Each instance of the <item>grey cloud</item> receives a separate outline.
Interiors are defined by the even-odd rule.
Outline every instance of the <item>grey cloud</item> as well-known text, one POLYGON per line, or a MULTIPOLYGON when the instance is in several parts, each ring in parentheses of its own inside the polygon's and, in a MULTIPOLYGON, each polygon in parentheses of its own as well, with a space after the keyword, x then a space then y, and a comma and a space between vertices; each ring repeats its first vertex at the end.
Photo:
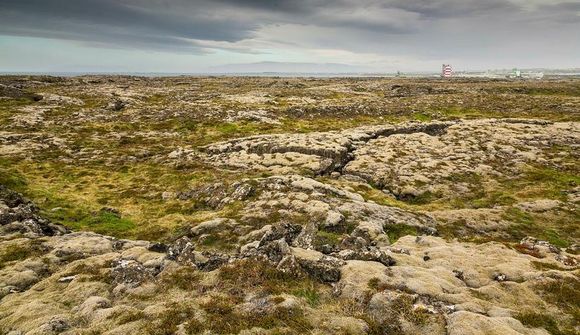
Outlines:
POLYGON ((560 3, 540 6, 534 14, 534 18, 539 21, 548 21, 556 23, 580 23, 580 2, 564 2, 560 3))
POLYGON ((171 35, 175 37, 234 41, 249 36, 248 30, 256 25, 243 21, 237 21, 230 18, 209 17, 202 7, 189 6, 182 8, 184 11, 165 11, 153 2, 141 1, 137 4, 128 1, 100 0, 4 0, 0 2, 0 13, 2 13, 2 26, 9 24, 16 24, 20 21, 27 25, 34 25, 36 21, 40 22, 47 21, 51 23, 67 22, 89 28, 111 27, 121 30, 131 30, 141 33, 148 34, 171 35))
POLYGON ((192 6, 185 7, 184 10, 165 11, 160 6, 151 6, 151 2, 134 3, 108 0, 1 0, 0 5, 0 34, 19 35, 88 41, 125 46, 179 49, 196 48, 195 44, 185 40, 190 39, 227 41, 231 42, 250 37, 257 25, 251 22, 208 15, 207 11, 197 10, 192 6))
MULTIPOLYGON (((500 34, 495 27, 496 23, 506 27, 518 25, 549 22, 555 25, 566 23, 578 23, 578 2, 553 2, 544 4, 533 10, 525 9, 509 0, 290 0, 247 0, 243 1, 223 0, 0 0, 0 34, 65 39, 110 46, 201 53, 205 50, 196 41, 236 42, 253 38, 262 27, 273 24, 293 24, 323 27, 352 32, 349 36, 364 41, 382 35, 414 35, 401 38, 419 44, 432 38, 434 30, 440 22, 452 21, 461 30, 472 30, 473 21, 486 20, 479 31, 482 35, 500 34)), ((324 45, 341 44, 341 36, 328 36, 324 45)), ((288 40, 287 44, 300 45, 300 40, 288 40)), ((255 52, 251 50, 239 49, 240 52, 255 52)))
POLYGON ((519 11, 518 7, 508 1, 502 0, 430 0, 390 0, 382 2, 382 6, 400 8, 412 12, 420 14, 423 18, 428 19, 463 17, 470 17, 491 14, 513 13, 519 11))

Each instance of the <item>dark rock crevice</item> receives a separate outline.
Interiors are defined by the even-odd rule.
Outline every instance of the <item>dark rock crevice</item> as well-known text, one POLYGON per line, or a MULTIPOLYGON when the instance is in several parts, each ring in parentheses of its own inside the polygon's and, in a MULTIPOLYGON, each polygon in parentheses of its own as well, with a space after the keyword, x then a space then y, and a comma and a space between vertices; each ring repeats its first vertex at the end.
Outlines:
MULTIPOLYGON (((361 139, 360 143, 349 143, 346 148, 346 153, 340 161, 335 166, 331 171, 327 171, 321 175, 330 173, 331 172, 338 172, 342 174, 345 166, 356 158, 353 152, 360 147, 360 145, 365 144, 372 140, 382 137, 388 137, 393 135, 402 134, 425 133, 431 136, 439 136, 445 134, 448 127, 456 123, 448 122, 444 123, 438 123, 420 124, 404 127, 398 127, 391 129, 385 129, 375 132, 371 136, 361 139)), ((368 181, 369 181, 368 176, 360 174, 362 175, 356 175, 368 181)))
POLYGON ((30 234, 36 236, 48 236, 61 235, 69 232, 66 227, 53 223, 46 219, 41 217, 39 208, 29 200, 0 184, 0 234, 4 235, 17 233, 18 234, 30 234))

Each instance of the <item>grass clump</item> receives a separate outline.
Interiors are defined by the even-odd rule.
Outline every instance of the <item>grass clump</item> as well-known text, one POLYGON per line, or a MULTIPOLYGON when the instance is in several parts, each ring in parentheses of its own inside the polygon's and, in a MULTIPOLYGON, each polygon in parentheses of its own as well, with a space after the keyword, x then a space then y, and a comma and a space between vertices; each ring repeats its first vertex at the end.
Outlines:
POLYGON ((145 319, 144 333, 154 335, 173 335, 178 331, 179 326, 183 326, 186 334, 197 334, 206 329, 205 325, 200 322, 198 318, 199 309, 190 303, 179 303, 173 302, 168 304, 165 310, 154 318, 145 319))
POLYGON ((424 122, 428 122, 432 121, 433 118, 432 115, 425 113, 415 113, 414 115, 413 113, 413 118, 418 121, 424 122))
POLYGON ((542 328, 546 330, 553 335, 571 335, 575 334, 574 332, 562 331, 559 327, 556 321, 552 316, 531 311, 519 313, 514 316, 519 321, 526 326, 534 328, 542 328))
POLYGON ((3 251, 0 255, 0 267, 4 267, 5 263, 21 260, 28 258, 31 253, 30 249, 27 246, 15 245, 10 247, 3 251))
MULTIPOLYGON (((432 322, 436 322, 436 318, 440 316, 430 314, 425 310, 418 308, 414 308, 414 299, 411 295, 401 294, 392 300, 379 311, 375 310, 371 313, 369 313, 367 302, 361 302, 353 300, 341 300, 341 309, 343 313, 349 316, 364 320, 367 324, 369 328, 367 334, 375 335, 396 334, 403 334, 402 323, 406 321, 414 325, 419 326, 425 325, 432 322)), ((375 285, 369 282, 370 286, 375 285)))
POLYGON ((316 307, 320 304, 321 300, 321 296, 320 294, 314 285, 311 285, 313 286, 298 289, 293 291, 292 292, 293 295, 299 297, 304 298, 308 303, 311 307, 316 307))
POLYGON ((134 308, 130 308, 126 310, 122 310, 114 312, 111 318, 114 318, 120 325, 141 320, 145 317, 145 313, 142 311, 134 308))
POLYGON ((531 263, 533 267, 541 271, 553 270, 564 271, 572 271, 569 269, 567 269, 556 264, 543 262, 537 261, 532 261, 531 263))
POLYGON ((416 236, 418 234, 417 229, 416 227, 410 226, 403 224, 394 224, 392 225, 388 225, 385 227, 385 231, 388 236, 390 241, 392 243, 396 241, 400 238, 407 235, 412 235, 416 236))
MULTIPOLYGON (((102 264, 98 265, 82 263, 75 264, 67 273, 66 276, 77 275, 82 275, 79 279, 81 281, 86 281, 101 282, 105 283, 110 284, 112 283, 111 270, 111 260, 102 264)), ((70 260, 74 260, 74 258, 82 258, 82 255, 73 255, 70 260)))
POLYGON ((580 320, 580 282, 576 276, 567 276, 566 277, 554 279, 548 279, 539 283, 534 286, 535 291, 548 303, 556 306, 562 312, 557 320, 548 315, 544 315, 534 312, 529 312, 521 313, 517 318, 524 324, 535 327, 541 327, 553 334, 557 334, 568 335, 577 334, 578 320, 580 320))
POLYGON ((566 200, 566 196, 565 191, 573 188, 580 184, 580 177, 577 173, 565 171, 560 171, 554 168, 541 166, 532 166, 525 170, 523 175, 519 178, 513 181, 510 186, 518 197, 523 198, 546 198, 551 199, 566 200))
POLYGON ((492 184, 488 183, 480 176, 474 173, 458 174, 453 174, 444 179, 456 184, 462 184, 468 187, 470 191, 460 196, 443 197, 438 194, 426 192, 416 197, 410 196, 399 199, 414 207, 430 210, 431 209, 490 208, 498 206, 511 206, 519 202, 541 199, 553 199, 565 201, 567 196, 567 191, 580 184, 580 178, 577 171, 573 169, 560 169, 538 165, 532 165, 524 168, 519 175, 503 178, 492 184))
POLYGON ((566 277, 565 278, 554 280, 537 285, 536 288, 545 300, 557 306, 569 314, 574 315, 577 320, 580 320, 580 281, 578 278, 566 277))
POLYGON ((453 107, 442 108, 436 111, 436 113, 441 115, 445 118, 452 119, 474 119, 486 117, 499 116, 494 113, 488 113, 472 108, 467 108, 459 107, 451 106, 453 107))
POLYGON ((438 194, 434 193, 430 191, 426 191, 422 193, 415 196, 416 195, 410 195, 398 196, 398 200, 404 201, 405 202, 411 205, 425 205, 436 201, 442 197, 438 194))
POLYGON ((341 240, 342 234, 331 232, 330 232, 319 230, 316 234, 315 239, 313 242, 314 245, 317 250, 324 245, 336 246, 340 244, 341 240))
POLYGON ((545 240, 558 247, 568 247, 570 244, 569 238, 575 238, 577 233, 568 231, 570 227, 575 227, 577 224, 564 221, 559 224, 546 224, 551 222, 550 217, 545 218, 534 215, 515 207, 510 207, 503 213, 502 218, 513 223, 509 228, 509 233, 512 238, 516 240, 529 236, 533 236, 543 240, 545 240), (564 238, 563 236, 567 236, 568 238, 564 238))
POLYGON ((472 201, 472 206, 470 207, 477 208, 492 208, 496 206, 507 206, 515 204, 517 201, 512 194, 506 192, 498 191, 493 191, 486 194, 482 197, 472 201))
POLYGON ((0 270, 12 262, 19 261, 32 257, 40 256, 46 253, 46 248, 42 246, 40 242, 36 240, 30 240, 23 243, 13 244, 9 246, 4 248, 4 250, 0 250, 0 270))
POLYGON ((372 187, 368 187, 365 185, 357 185, 354 189, 360 194, 361 194, 366 201, 370 200, 380 205, 395 207, 406 209, 410 209, 412 207, 403 201, 399 200, 392 196, 386 194, 382 191, 376 188, 376 184, 372 187))
POLYGON ((165 289, 171 288, 175 288, 187 291, 192 291, 196 290, 200 288, 200 281, 202 277, 201 273, 193 268, 188 266, 184 266, 177 269, 168 273, 164 272, 161 278, 161 283, 165 289))
POLYGON ((27 184, 25 177, 22 174, 13 172, 8 170, 7 167, 15 163, 11 160, 4 158, 0 158, 0 184, 12 190, 19 192, 26 188, 27 184))
POLYGON ((534 217, 530 214, 516 207, 511 207, 506 210, 502 216, 502 218, 508 221, 513 222, 519 225, 528 226, 532 226, 535 222, 534 217))
POLYGON ((556 246, 564 248, 569 246, 570 244, 569 240, 567 239, 562 237, 561 233, 553 229, 548 229, 537 235, 542 239, 544 239, 556 246))
POLYGON ((59 222, 74 230, 87 230, 106 235, 121 237, 128 236, 130 231, 136 227, 132 221, 121 217, 117 214, 106 211, 90 212, 78 209, 74 210, 68 210, 65 208, 59 208, 48 216, 52 219, 56 219, 55 221, 59 222))
POLYGON ((264 293, 271 294, 277 294, 310 287, 314 284, 311 280, 304 278, 298 278, 277 269, 269 263, 265 261, 246 259, 228 265, 221 268, 219 273, 220 283, 223 289, 229 290, 232 294, 237 295, 244 294, 248 290, 259 290, 264 293))
POLYGON ((238 333, 242 330, 257 327, 265 329, 274 329, 283 328, 287 333, 294 334, 300 334, 307 333, 312 327, 300 309, 294 308, 285 308, 277 306, 272 306, 266 310, 249 314, 236 309, 235 301, 225 297, 220 296, 215 296, 200 306, 206 313, 206 317, 208 328, 214 332, 220 334, 227 334, 238 333))

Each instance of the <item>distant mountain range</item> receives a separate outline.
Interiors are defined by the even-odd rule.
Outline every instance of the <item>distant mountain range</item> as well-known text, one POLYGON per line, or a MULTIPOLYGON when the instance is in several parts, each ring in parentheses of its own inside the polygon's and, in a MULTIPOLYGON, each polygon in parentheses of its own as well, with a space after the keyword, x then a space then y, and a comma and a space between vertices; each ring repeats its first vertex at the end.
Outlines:
MULTIPOLYGON (((282 62, 260 62, 259 63, 229 64, 211 67, 202 71, 194 72, 145 72, 99 71, 60 72, 16 71, 6 72, 0 71, 0 75, 42 75, 65 76, 94 75, 127 75, 155 77, 160 76, 196 76, 219 75, 260 76, 286 76, 290 77, 301 76, 327 77, 340 76, 351 77, 382 76, 389 77, 394 76, 398 73, 369 67, 337 63, 304 63, 282 62)), ((540 72, 549 76, 580 76, 580 68, 519 68, 522 73, 532 72, 540 72)), ((473 76, 506 75, 512 73, 514 69, 466 70, 455 69, 456 76, 473 76)), ((440 70, 433 71, 404 71, 399 74, 406 77, 430 77, 439 75, 440 70)))
POLYGON ((259 62, 257 63, 227 64, 208 68, 208 72, 213 73, 290 73, 367 73, 377 71, 369 67, 352 65, 337 63, 309 63, 287 62, 259 62))

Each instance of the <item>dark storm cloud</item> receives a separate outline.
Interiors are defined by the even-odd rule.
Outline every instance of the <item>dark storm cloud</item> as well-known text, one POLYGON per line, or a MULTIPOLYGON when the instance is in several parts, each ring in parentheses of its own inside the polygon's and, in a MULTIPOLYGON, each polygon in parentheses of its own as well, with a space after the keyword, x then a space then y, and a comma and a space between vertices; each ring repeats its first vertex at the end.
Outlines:
POLYGON ((16 35, 78 40, 125 46, 163 48, 193 48, 197 46, 186 39, 234 41, 249 37, 256 25, 251 22, 213 16, 202 8, 196 10, 194 6, 182 7, 186 11, 175 10, 151 1, 132 2, 128 1, 98 0, 1 0, 0 4, 0 33, 16 35))
POLYGON ((580 22, 580 2, 564 2, 556 4, 548 5, 543 5, 539 7, 536 13, 536 17, 538 21, 548 21, 554 23, 576 23, 580 22))
POLYGON ((309 1, 303 0, 282 0, 278 1, 258 0, 234 1, 236 0, 215 0, 216 2, 236 7, 249 8, 259 10, 279 12, 295 14, 296 13, 309 13, 312 9, 328 5, 332 5, 332 1, 324 0, 313 0, 309 1))
MULTIPOLYGON (((472 19, 489 16, 492 20, 505 22, 523 20, 543 22, 578 22, 578 2, 561 3, 548 2, 531 11, 508 0, 329 0, 248 0, 244 1, 222 0, 0 0, 0 34, 51 38, 80 41, 111 46, 195 52, 204 52, 198 41, 234 42, 252 38, 259 29, 269 24, 297 24, 381 34, 419 34, 431 22, 443 20, 456 20, 459 29, 462 24, 469 26, 472 19)), ((288 40, 288 44, 297 42, 288 40)))
POLYGON ((434 0, 430 1, 420 0, 392 0, 383 2, 383 6, 389 6, 398 8, 419 14, 426 19, 431 19, 455 17, 470 17, 488 14, 495 14, 504 13, 507 11, 517 11, 518 7, 505 0, 488 0, 484 1, 470 0, 434 0))
POLYGON ((426 18, 449 17, 460 15, 475 15, 487 12, 494 12, 517 9, 517 7, 508 1, 504 0, 383 0, 379 1, 349 0, 284 0, 278 1, 256 0, 239 1, 233 0, 217 0, 218 2, 236 6, 272 11, 282 11, 288 13, 305 13, 309 16, 315 12, 332 11, 336 9, 352 10, 356 8, 387 9, 398 9, 420 14, 426 18))

